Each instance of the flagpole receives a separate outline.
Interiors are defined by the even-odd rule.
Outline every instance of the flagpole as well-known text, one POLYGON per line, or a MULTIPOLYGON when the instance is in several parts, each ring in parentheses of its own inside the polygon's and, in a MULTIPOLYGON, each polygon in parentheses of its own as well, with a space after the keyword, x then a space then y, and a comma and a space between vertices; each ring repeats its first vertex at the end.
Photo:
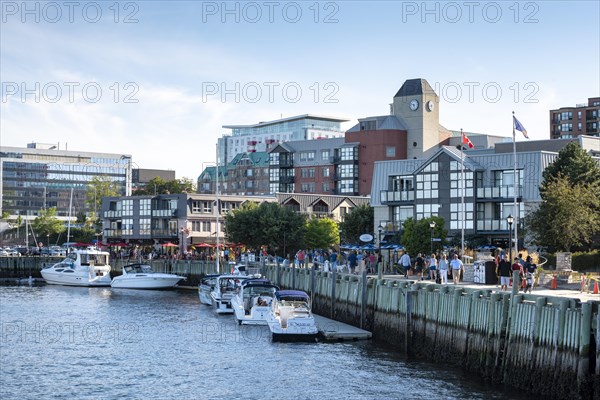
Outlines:
POLYGON ((463 130, 461 127, 461 147, 460 145, 461 153, 461 215, 461 221, 462 219, 461 226, 461 261, 464 256, 464 237, 465 217, 464 206, 465 208, 464 199, 465 188, 464 173, 464 158, 463 154, 464 136, 463 130))
POLYGON ((216 157, 215 180, 215 198, 216 220, 216 242, 215 273, 220 273, 219 262, 220 255, 219 246, 219 230, 220 232, 219 217, 220 210, 219 199, 219 146, 217 142, 216 151, 216 157))
MULTIPOLYGON (((514 111, 512 111, 513 117, 512 123, 513 127, 512 131, 513 139, 513 211, 515 220, 514 221, 514 230, 513 235, 515 243, 514 247, 515 251, 514 252, 516 258, 518 255, 518 245, 517 228, 520 221, 520 213, 517 207, 517 196, 518 184, 520 180, 517 176, 517 165, 516 146, 515 123, 514 111)), ((512 242, 508 245, 512 246, 512 242)), ((512 263, 512 260, 509 261, 512 263)))

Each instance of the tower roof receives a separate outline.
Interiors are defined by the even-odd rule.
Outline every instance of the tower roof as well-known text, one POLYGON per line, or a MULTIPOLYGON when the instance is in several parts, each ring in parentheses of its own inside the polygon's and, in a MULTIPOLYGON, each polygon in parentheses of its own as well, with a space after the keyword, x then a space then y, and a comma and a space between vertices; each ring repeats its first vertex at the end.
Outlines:
POLYGON ((435 94, 435 91, 431 87, 428 82, 424 79, 410 79, 406 80, 394 97, 401 97, 418 95, 427 94, 435 94))

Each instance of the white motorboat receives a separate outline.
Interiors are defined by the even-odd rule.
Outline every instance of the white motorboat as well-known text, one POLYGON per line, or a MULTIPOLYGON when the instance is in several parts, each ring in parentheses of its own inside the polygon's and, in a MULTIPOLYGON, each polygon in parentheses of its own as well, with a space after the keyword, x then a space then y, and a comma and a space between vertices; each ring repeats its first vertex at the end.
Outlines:
POLYGON ((113 278, 110 284, 112 288, 141 289, 167 289, 175 287, 179 281, 186 279, 185 277, 173 274, 161 273, 153 271, 151 266, 147 264, 131 264, 123 267, 123 274, 113 278))
POLYGON ((242 280, 253 278, 248 276, 232 275, 226 274, 228 275, 221 275, 217 277, 214 289, 211 292, 211 299, 216 312, 219 314, 233 314, 234 312, 231 303, 232 298, 235 296, 240 289, 242 280))
POLYGON ((207 305, 213 305, 212 300, 211 293, 214 289, 217 282, 217 278, 221 275, 217 274, 213 274, 211 275, 207 275, 201 279, 201 281, 198 287, 199 297, 201 303, 207 305))
POLYGON ((275 299, 272 304, 271 311, 267 316, 267 323, 272 334, 273 341, 296 340, 302 340, 311 341, 316 340, 318 330, 310 306, 310 298, 307 293, 297 290, 282 290, 275 292, 275 299))
POLYGON ((41 274, 47 284, 52 284, 74 286, 110 286, 111 282, 110 272, 111 268, 109 264, 109 253, 92 247, 85 249, 71 251, 64 260, 59 263, 46 267, 41 270, 41 274))
POLYGON ((267 325, 266 318, 270 312, 275 292, 280 289, 265 279, 250 279, 243 282, 241 288, 237 294, 232 298, 231 303, 237 320, 239 324, 267 325))

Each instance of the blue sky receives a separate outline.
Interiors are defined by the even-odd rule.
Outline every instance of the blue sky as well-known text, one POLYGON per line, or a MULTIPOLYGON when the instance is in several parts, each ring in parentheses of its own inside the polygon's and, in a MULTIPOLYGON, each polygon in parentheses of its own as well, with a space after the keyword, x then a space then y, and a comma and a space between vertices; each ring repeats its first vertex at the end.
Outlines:
POLYGON ((0 140, 4 146, 23 146, 31 141, 66 144, 70 150, 97 151, 131 154, 137 167, 175 170, 178 177, 196 178, 207 163, 214 163, 216 139, 226 132, 221 125, 245 124, 309 113, 350 118, 353 124, 360 117, 386 114, 394 94, 406 79, 426 78, 440 97, 440 123, 447 128, 510 136, 512 110, 535 140, 549 137, 548 109, 585 103, 588 97, 600 96, 600 7, 597 1, 475 2, 374 2, 352 1, 328 2, 196 2, 192 1, 76 2, 71 7, 61 2, 23 2, 1 1, 0 56, 1 93, 0 140))

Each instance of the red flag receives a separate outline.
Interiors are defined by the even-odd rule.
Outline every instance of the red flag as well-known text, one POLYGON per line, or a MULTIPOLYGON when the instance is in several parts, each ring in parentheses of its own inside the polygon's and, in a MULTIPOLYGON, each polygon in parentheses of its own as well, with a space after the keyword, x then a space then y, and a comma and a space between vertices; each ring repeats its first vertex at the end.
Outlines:
POLYGON ((463 144, 467 144, 469 148, 474 148, 474 146, 470 139, 463 133, 462 134, 462 142, 463 144))

